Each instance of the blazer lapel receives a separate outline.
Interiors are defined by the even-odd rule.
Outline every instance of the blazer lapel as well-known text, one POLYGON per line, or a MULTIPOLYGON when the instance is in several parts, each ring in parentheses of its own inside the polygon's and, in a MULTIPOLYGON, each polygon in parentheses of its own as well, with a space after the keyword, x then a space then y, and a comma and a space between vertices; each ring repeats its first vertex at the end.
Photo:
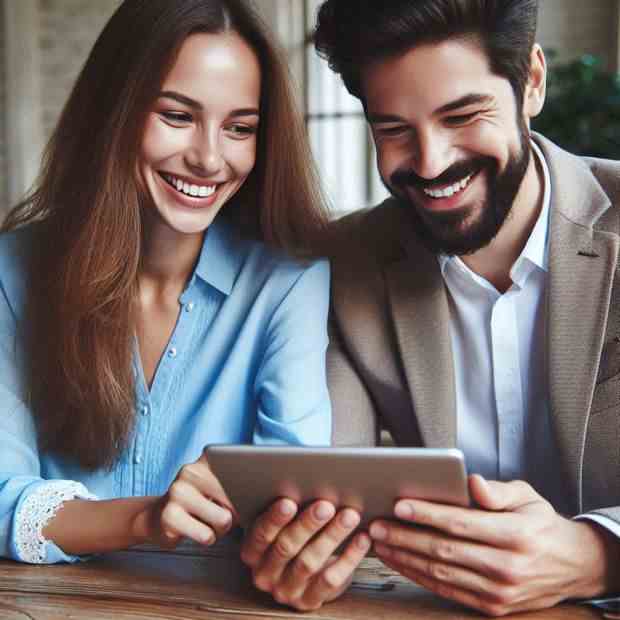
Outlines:
POLYGON ((552 178, 552 205, 549 250, 548 327, 548 371, 551 421, 556 437, 561 461, 567 476, 571 510, 578 513, 582 506, 581 482, 584 444, 590 408, 603 342, 614 271, 617 263, 618 239, 616 235, 592 230, 592 225, 609 206, 609 200, 582 161, 543 143, 552 178))
POLYGON ((409 244, 407 257, 385 268, 391 314, 417 421, 424 445, 428 447, 455 447, 457 438, 454 375, 449 329, 449 312, 446 294, 436 257, 421 248, 414 248, 409 244))

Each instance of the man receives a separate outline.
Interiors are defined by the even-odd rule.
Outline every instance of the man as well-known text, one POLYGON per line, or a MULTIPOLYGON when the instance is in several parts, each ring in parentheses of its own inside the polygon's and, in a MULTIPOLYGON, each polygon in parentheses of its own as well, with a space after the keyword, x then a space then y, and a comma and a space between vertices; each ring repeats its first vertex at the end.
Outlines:
MULTIPOLYGON (((567 598, 584 598, 620 593, 620 276, 617 269, 620 240, 620 163, 575 158, 539 136, 530 136, 529 121, 541 111, 545 94, 545 58, 535 41, 537 2, 533 0, 392 0, 382 3, 329 0, 320 8, 316 39, 318 48, 363 104, 376 143, 379 171, 393 198, 374 209, 351 216, 337 225, 333 277, 334 338, 330 354, 330 385, 336 417, 336 441, 375 441, 378 417, 399 444, 463 448, 471 472, 470 491, 477 508, 464 509, 403 498, 394 508, 400 522, 375 522, 369 530, 377 553, 390 567, 439 594, 492 615, 547 607, 567 598)), ((273 510, 246 540, 245 557, 254 570, 256 584, 290 605, 307 610, 338 594, 363 553, 350 545, 340 560, 327 561, 336 543, 345 537, 344 520, 326 505, 323 523, 309 509, 294 520, 295 506, 288 505, 288 517, 273 510)))
POLYGON ((539 136, 530 137, 529 122, 543 108, 546 70, 543 52, 535 42, 537 6, 536 0, 395 0, 380 3, 327 0, 320 9, 316 40, 318 49, 363 104, 375 141, 380 175, 393 197, 378 207, 344 220, 340 239, 351 239, 333 262, 333 302, 335 338, 331 353, 330 387, 337 419, 350 428, 352 417, 373 434, 373 411, 399 444, 463 448, 471 472, 470 491, 478 507, 466 510, 413 500, 398 501, 394 512, 404 523, 378 522, 369 529, 377 553, 390 567, 439 594, 493 615, 546 607, 568 598, 585 598, 620 592, 620 276, 617 265, 620 240, 620 163, 575 158, 539 136), (573 521, 559 515, 582 515, 573 521))
MULTIPOLYGON (((334 336, 330 353, 330 387, 336 420, 336 442, 374 442, 379 423, 389 429, 398 445, 462 448, 471 473, 470 491, 477 508, 465 509, 404 498, 395 505, 396 521, 375 522, 369 530, 377 554, 387 565, 438 594, 493 615, 547 607, 567 598, 587 598, 620 593, 620 277, 617 266, 620 241, 620 163, 579 159, 529 131, 529 122, 544 106, 546 65, 542 50, 535 43, 537 0, 390 0, 386 2, 327 0, 320 9, 316 37, 317 49, 341 75, 348 89, 362 101, 375 142, 380 175, 393 197, 376 208, 346 218, 335 226, 337 253, 332 263, 334 336)), ((350 545, 340 561, 326 560, 346 532, 328 505, 323 524, 308 510, 294 520, 295 505, 286 517, 273 510, 245 543, 258 586, 297 608, 310 609, 338 594, 363 554, 350 545)))

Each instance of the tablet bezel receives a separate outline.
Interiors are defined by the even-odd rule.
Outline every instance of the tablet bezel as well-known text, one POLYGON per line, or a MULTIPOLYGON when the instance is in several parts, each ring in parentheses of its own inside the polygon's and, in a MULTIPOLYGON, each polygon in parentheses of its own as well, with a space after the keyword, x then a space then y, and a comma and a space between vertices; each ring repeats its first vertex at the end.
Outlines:
POLYGON ((313 447, 216 444, 207 447, 207 458, 210 466, 238 513, 240 524, 246 527, 278 497, 289 497, 302 506, 317 498, 329 500, 338 507, 351 506, 362 513, 362 528, 377 517, 394 518, 393 507, 398 498, 416 498, 463 506, 470 506, 465 463, 463 453, 457 449, 405 448, 383 447, 313 447))

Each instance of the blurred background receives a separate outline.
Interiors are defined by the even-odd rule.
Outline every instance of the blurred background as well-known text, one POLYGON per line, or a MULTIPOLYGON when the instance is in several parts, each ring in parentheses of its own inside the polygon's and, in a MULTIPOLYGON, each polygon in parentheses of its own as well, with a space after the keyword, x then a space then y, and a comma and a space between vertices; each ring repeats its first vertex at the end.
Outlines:
MULTIPOLYGON (((0 0, 0 216, 24 194, 36 176, 42 149, 50 134, 73 82, 98 34, 121 0, 0 0)), ((620 158, 620 82, 617 76, 620 66, 620 0, 541 0, 538 39, 551 58, 549 101, 535 127, 571 150, 584 154, 620 158)), ((255 0, 254 4, 277 34, 288 55, 292 72, 299 86, 299 102, 305 114, 308 130, 326 194, 335 214, 375 203, 384 197, 385 192, 376 174, 372 147, 359 103, 348 94, 307 42, 320 0, 255 0)))

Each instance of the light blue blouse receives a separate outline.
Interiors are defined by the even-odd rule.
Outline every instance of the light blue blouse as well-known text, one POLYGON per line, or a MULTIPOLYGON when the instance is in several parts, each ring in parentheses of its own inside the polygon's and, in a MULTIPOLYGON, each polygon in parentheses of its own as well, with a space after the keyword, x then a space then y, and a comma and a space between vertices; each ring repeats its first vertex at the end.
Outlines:
POLYGON ((208 443, 240 443, 329 445, 331 433, 331 408, 326 384, 325 355, 328 341, 326 328, 329 296, 329 268, 325 260, 303 265, 257 242, 241 239, 231 225, 220 218, 209 227, 194 273, 180 298, 180 316, 148 391, 138 354, 135 358, 137 415, 135 431, 128 449, 111 471, 86 472, 67 460, 38 451, 34 423, 24 396, 23 351, 18 328, 27 299, 23 257, 28 250, 30 233, 26 230, 0 235, 0 556, 49 563, 75 560, 52 543, 38 539, 39 513, 52 497, 88 497, 88 492, 101 499, 163 494, 184 464, 195 461, 208 443))

